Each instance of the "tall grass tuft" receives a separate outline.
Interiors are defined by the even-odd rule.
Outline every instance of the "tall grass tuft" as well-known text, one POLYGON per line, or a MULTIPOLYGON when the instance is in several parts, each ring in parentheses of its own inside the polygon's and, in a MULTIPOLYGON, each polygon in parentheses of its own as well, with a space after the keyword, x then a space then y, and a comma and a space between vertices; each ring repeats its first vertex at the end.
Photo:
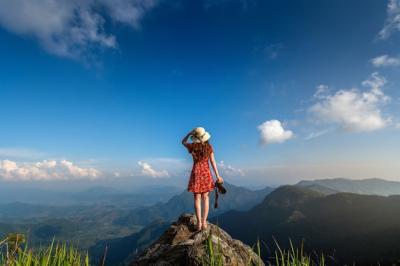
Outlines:
MULTIPOLYGON (((326 266, 324 254, 322 254, 319 256, 312 256, 305 254, 304 250, 303 243, 301 244, 300 248, 295 248, 290 240, 290 248, 287 250, 282 250, 276 240, 275 240, 276 249, 275 254, 271 254, 270 259, 264 262, 266 265, 275 266, 326 266)), ((216 248, 215 244, 212 240, 212 235, 210 234, 205 242, 206 255, 202 259, 202 266, 223 266, 223 256, 221 246, 219 242, 216 248)), ((262 265, 260 240, 258 239, 255 245, 253 245, 253 251, 257 254, 258 258, 257 262, 248 261, 246 266, 262 265)))
POLYGON ((304 252, 303 243, 301 244, 300 249, 294 247, 292 242, 290 239, 290 246, 289 250, 282 250, 276 240, 274 239, 277 249, 275 252, 275 256, 274 260, 271 265, 280 266, 325 266, 325 258, 323 254, 317 257, 317 262, 313 260, 310 255, 306 255, 304 252))
POLYGON ((9 234, 4 240, 0 241, 0 265, 15 266, 83 266, 81 265, 90 266, 88 253, 82 253, 72 246, 65 243, 55 243, 54 239, 49 247, 36 250, 29 249, 24 236, 20 234, 9 234), (24 246, 23 249, 20 247, 24 246))
POLYGON ((218 241, 216 247, 215 246, 212 240, 212 234, 210 233, 207 238, 205 242, 206 254, 206 256, 202 258, 202 265, 207 266, 222 266, 224 265, 223 254, 220 242, 220 240, 218 237, 218 241))

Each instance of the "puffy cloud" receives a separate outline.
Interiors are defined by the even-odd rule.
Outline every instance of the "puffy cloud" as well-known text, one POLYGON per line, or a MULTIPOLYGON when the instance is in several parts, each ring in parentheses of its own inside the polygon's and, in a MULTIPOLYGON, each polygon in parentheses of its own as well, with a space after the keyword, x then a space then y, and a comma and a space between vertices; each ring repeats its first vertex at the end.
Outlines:
POLYGON ((115 48, 117 44, 116 39, 114 35, 106 32, 104 25, 107 17, 111 18, 113 21, 126 24, 137 28, 141 19, 146 12, 156 5, 156 0, 86 0, 82 1, 60 0, 5 0, 0 2, 0 25, 11 32, 21 35, 33 36, 49 52, 56 55, 73 58, 80 58, 86 56, 94 48, 115 48))
POLYGON ((76 165, 69 161, 65 160, 58 161, 54 160, 45 160, 41 162, 31 163, 19 163, 9 160, 0 160, 0 179, 12 181, 31 180, 64 180, 88 178, 89 179, 95 179, 101 176, 101 172, 93 168, 82 168, 76 165))
POLYGON ((338 124, 344 129, 348 131, 371 131, 381 129, 388 125, 391 119, 383 117, 380 108, 380 106, 388 102, 391 98, 383 93, 382 88, 386 84, 386 79, 375 72, 371 75, 372 76, 361 84, 370 90, 362 92, 355 88, 347 90, 340 90, 333 94, 324 93, 322 94, 318 94, 316 98, 319 101, 313 105, 309 110, 319 121, 338 124))
POLYGON ((141 161, 139 161, 138 164, 141 168, 141 172, 140 172, 142 176, 146 176, 156 178, 169 177, 169 173, 166 170, 158 171, 152 168, 152 167, 149 163, 141 161))
POLYGON ((222 176, 231 176, 229 177, 235 176, 233 177, 241 176, 245 176, 245 174, 243 170, 239 168, 234 168, 233 166, 225 164, 224 161, 221 161, 217 164, 218 166, 222 176))
POLYGON ((268 120, 270 121, 266 121, 257 127, 260 132, 260 140, 261 144, 280 143, 284 142, 287 140, 291 139, 294 135, 292 131, 284 129, 280 121, 276 120, 268 120))
POLYGON ((398 57, 391 57, 387 55, 381 55, 383 56, 379 56, 372 59, 371 60, 372 65, 376 67, 395 67, 400 66, 400 58, 398 57))
POLYGON ((388 6, 387 9, 387 18, 384 26, 379 33, 379 38, 382 39, 386 39, 390 37, 393 33, 393 32, 400 31, 400 0, 389 0, 388 6))

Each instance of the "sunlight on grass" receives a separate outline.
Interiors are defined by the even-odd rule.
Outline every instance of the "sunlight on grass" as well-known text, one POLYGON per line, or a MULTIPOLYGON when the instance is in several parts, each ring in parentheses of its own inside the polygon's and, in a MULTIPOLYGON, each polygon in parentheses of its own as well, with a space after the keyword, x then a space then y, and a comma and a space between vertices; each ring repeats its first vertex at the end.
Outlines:
MULTIPOLYGON (((270 254, 272 255, 268 261, 263 263, 267 265, 282 266, 325 266, 325 258, 323 254, 319 256, 311 256, 304 253, 303 244, 301 244, 300 249, 294 247, 290 240, 290 250, 282 250, 275 240, 276 249, 275 254, 270 254), (314 260, 311 258, 315 258, 314 260)), ((212 241, 212 235, 210 234, 205 242, 206 251, 206 255, 202 259, 202 266, 223 266, 223 256, 221 247, 219 242, 216 246, 212 241)), ((253 247, 253 251, 257 254, 258 260, 255 264, 250 261, 246 264, 250 266, 262 265, 261 252, 261 247, 259 239, 253 247)))

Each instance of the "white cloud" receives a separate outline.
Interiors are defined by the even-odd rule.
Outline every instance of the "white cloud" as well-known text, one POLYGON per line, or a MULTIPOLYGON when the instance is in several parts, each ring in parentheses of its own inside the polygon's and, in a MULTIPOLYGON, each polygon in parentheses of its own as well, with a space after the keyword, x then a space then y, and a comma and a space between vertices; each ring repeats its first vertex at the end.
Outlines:
POLYGON ((233 166, 225 164, 224 161, 221 161, 217 164, 219 169, 218 169, 221 173, 222 176, 227 176, 234 177, 241 176, 245 176, 245 174, 243 170, 239 168, 234 168, 233 166))
POLYGON ((398 57, 391 57, 387 55, 381 55, 383 56, 379 56, 372 59, 371 60, 372 65, 376 67, 395 67, 400 66, 400 58, 398 57))
POLYGON ((386 39, 390 37, 393 33, 393 32, 400 31, 400 0, 389 0, 388 6, 387 9, 387 18, 384 26, 379 33, 379 38, 382 39, 386 39))
POLYGON ((316 87, 317 89, 313 96, 316 98, 324 97, 328 91, 329 89, 330 88, 326 85, 321 84, 316 87))
POLYGON ((157 169, 161 169, 165 170, 168 174, 168 175, 172 177, 173 176, 175 177, 185 175, 189 172, 189 174, 192 167, 192 162, 190 157, 186 157, 185 159, 181 158, 171 157, 149 157, 147 158, 142 158, 141 161, 146 163, 152 166, 157 166, 157 169))
POLYGON ((294 134, 293 133, 292 131, 284 129, 280 121, 276 120, 268 120, 270 121, 266 121, 257 127, 260 132, 260 140, 261 144, 281 143, 292 138, 294 134))
POLYGON ((65 160, 58 161, 54 160, 45 160, 41 162, 31 163, 19 163, 9 160, 0 160, 0 179, 11 181, 41 180, 64 180, 88 178, 89 179, 95 179, 101 176, 101 172, 93 168, 82 168, 69 161, 65 160))
POLYGON ((371 76, 370 78, 362 82, 363 86, 370 90, 363 92, 355 88, 347 90, 340 90, 333 94, 320 94, 316 99, 319 101, 313 105, 309 110, 319 121, 338 124, 347 131, 371 131, 381 129, 385 127, 390 123, 390 119, 383 116, 379 106, 386 104, 391 98, 383 93, 382 88, 386 84, 386 79, 375 72, 371 76))
POLYGON ((93 0, 78 1, 64 0, 4 0, 0 2, 0 26, 15 34, 31 36, 38 40, 44 49, 53 54, 60 56, 74 58, 79 58, 87 56, 92 48, 115 48, 117 44, 115 36, 105 30, 105 22, 107 17, 111 18, 113 21, 129 25, 133 27, 138 27, 141 19, 146 12, 156 5, 156 0, 101 0, 97 1, 93 0))
POLYGON ((143 161, 139 161, 138 164, 141 168, 141 173, 139 173, 143 176, 146 176, 156 178, 169 177, 169 173, 165 170, 158 171, 152 168, 152 166, 148 163, 143 161))
POLYGON ((99 2, 103 4, 108 10, 108 14, 113 20, 117 22, 124 23, 133 27, 138 28, 140 27, 140 21, 145 14, 147 12, 154 7, 155 7, 159 0, 100 0, 99 2))

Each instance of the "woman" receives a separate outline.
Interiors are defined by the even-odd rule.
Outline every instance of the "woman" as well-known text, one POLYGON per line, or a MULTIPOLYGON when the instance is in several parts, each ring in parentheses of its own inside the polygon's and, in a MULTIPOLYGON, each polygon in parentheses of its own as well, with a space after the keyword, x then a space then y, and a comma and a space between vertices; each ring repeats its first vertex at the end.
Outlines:
POLYGON ((210 160, 213 169, 219 183, 223 183, 223 179, 220 177, 215 160, 212 146, 208 141, 211 137, 209 133, 205 131, 205 129, 201 127, 197 127, 186 135, 183 139, 182 143, 192 155, 193 159, 193 166, 188 185, 188 190, 194 193, 194 204, 197 221, 197 230, 207 229, 207 219, 209 208, 209 192, 213 190, 215 185, 210 170, 208 161, 210 160), (190 136, 192 143, 187 143, 190 136), (203 213, 201 213, 201 205, 203 205, 203 213))

